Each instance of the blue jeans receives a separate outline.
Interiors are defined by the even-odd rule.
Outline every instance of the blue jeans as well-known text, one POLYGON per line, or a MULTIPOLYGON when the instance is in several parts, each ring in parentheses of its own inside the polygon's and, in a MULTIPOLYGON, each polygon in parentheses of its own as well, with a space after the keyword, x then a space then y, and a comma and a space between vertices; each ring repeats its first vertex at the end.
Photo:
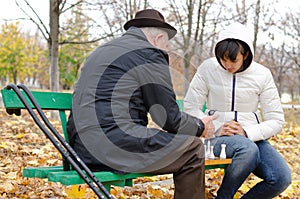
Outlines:
POLYGON ((254 142, 245 137, 238 135, 234 136, 223 136, 210 139, 211 145, 214 145, 214 152, 215 156, 219 156, 221 149, 221 144, 226 144, 226 153, 227 157, 232 158, 232 164, 227 167, 222 183, 217 193, 216 199, 232 199, 239 188, 248 176, 252 173, 262 179, 262 181, 258 183, 253 187, 241 198, 246 199, 270 199, 277 196, 287 188, 291 182, 291 175, 290 170, 284 159, 282 157, 271 145, 268 141, 264 140, 262 141, 254 142))

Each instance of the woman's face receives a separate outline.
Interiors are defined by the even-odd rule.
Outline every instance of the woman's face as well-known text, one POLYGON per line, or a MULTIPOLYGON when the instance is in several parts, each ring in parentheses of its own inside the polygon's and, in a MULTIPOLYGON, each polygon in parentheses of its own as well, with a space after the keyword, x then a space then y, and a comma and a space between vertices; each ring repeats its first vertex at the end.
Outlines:
POLYGON ((232 62, 229 58, 225 57, 224 59, 220 59, 221 63, 226 70, 230 73, 232 73, 232 74, 236 72, 242 67, 244 60, 244 56, 239 52, 237 55, 235 60, 233 61, 232 62))

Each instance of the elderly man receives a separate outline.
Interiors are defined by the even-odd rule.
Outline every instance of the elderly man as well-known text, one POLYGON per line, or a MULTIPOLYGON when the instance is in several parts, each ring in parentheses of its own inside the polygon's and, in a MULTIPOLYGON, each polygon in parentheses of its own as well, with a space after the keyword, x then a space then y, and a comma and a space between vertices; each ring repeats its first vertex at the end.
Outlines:
POLYGON ((169 41, 177 32, 175 28, 165 22, 163 15, 155 9, 146 9, 136 13, 135 18, 127 22, 124 26, 126 33, 120 37, 97 48, 86 60, 73 94, 73 107, 68 123, 68 130, 70 138, 70 143, 83 161, 94 171, 139 172, 158 174, 173 173, 175 188, 175 199, 183 198, 196 199, 204 198, 204 151, 200 136, 204 137, 209 134, 208 127, 214 117, 210 116, 200 119, 179 111, 172 85, 170 76, 167 50, 169 41), (148 128, 148 112, 154 121, 161 129, 148 128))

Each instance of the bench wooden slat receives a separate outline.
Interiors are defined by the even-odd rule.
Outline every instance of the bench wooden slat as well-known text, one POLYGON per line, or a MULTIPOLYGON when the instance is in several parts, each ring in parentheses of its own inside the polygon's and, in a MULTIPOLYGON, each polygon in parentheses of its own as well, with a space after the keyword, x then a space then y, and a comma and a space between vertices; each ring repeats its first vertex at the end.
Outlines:
MULTIPOLYGON (((150 174, 134 173, 122 174, 118 174, 111 172, 94 172, 95 177, 98 178, 105 187, 109 191, 112 185, 124 187, 125 186, 132 186, 133 184, 133 179, 140 177, 152 176, 154 176, 150 174)), ((48 181, 53 182, 59 182, 62 184, 67 186, 70 185, 82 184, 85 183, 83 179, 78 175, 76 171, 63 171, 59 172, 49 172, 48 175, 48 181)))
POLYGON ((27 167, 23 169, 22 177, 35 178, 46 178, 48 177, 48 173, 53 172, 65 171, 63 170, 63 166, 47 166, 43 167, 27 167))
MULTIPOLYGON (((70 110, 72 106, 72 93, 48 92, 32 91, 33 96, 35 97, 38 103, 41 107, 42 109, 53 110, 70 110)), ((24 109, 25 107, 17 95, 13 90, 2 89, 1 91, 4 104, 5 109, 20 108, 24 109)), ((33 107, 31 103, 29 104, 33 107)), ((20 92, 24 93, 23 91, 20 92)))
POLYGON ((214 169, 219 168, 226 169, 229 164, 231 164, 232 160, 233 159, 216 159, 212 160, 209 159, 205 160, 205 170, 214 169))
MULTIPOLYGON (((74 171, 67 171, 49 172, 48 175, 48 180, 52 182, 62 182, 62 184, 66 185, 79 184, 83 184, 84 182, 84 180, 78 175, 76 171, 72 170, 74 171)), ((135 173, 121 174, 117 174, 117 173, 102 171, 104 172, 94 172, 93 174, 103 182, 106 182, 119 180, 134 179, 139 177, 152 176, 154 175, 149 174, 135 173)))
POLYGON ((218 159, 206 159, 205 161, 205 165, 207 166, 216 165, 227 164, 231 164, 232 160, 233 159, 227 158, 229 159, 220 159, 216 158, 218 159))

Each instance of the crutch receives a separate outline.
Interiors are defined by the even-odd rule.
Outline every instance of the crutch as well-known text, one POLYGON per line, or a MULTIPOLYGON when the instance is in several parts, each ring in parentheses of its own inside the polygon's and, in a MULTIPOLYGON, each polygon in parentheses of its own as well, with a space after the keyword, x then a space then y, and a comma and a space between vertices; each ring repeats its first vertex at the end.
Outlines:
POLYGON ((113 197, 107 190, 101 182, 97 179, 93 173, 79 157, 73 149, 64 139, 52 125, 47 118, 41 108, 32 94, 26 86, 22 84, 17 85, 11 84, 6 87, 8 89, 13 89, 24 105, 36 123, 46 136, 59 151, 67 160, 77 172, 81 177, 89 186, 99 198, 103 198, 113 199, 113 197), (21 88, 26 94, 33 106, 35 108, 45 124, 48 128, 48 129, 44 126, 20 90, 21 88), (85 173, 81 170, 84 169, 85 173), (50 134, 49 129, 51 132, 50 134))

